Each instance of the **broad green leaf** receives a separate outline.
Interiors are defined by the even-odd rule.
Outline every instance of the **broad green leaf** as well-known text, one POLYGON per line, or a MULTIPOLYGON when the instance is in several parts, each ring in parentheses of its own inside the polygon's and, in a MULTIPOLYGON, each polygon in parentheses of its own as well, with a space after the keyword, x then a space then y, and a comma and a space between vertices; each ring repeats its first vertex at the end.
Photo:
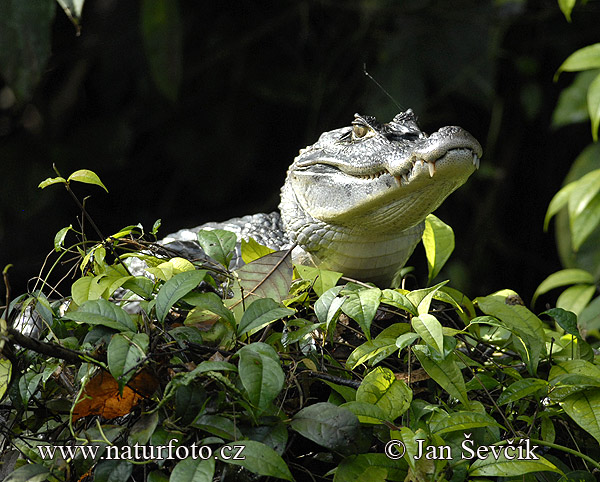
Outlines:
POLYGON ((121 331, 129 331, 136 332, 137 328, 130 315, 118 306, 103 299, 85 301, 76 311, 66 313, 63 318, 83 323, 94 325, 101 325, 121 331))
POLYGON ((418 315, 419 314, 429 313, 430 304, 432 300, 440 288, 449 282, 447 280, 432 286, 424 289, 416 290, 409 292, 406 296, 417 308, 418 315))
POLYGON ((600 330, 600 297, 596 297, 593 301, 591 301, 581 313, 578 318, 578 323, 583 329, 588 331, 595 330, 600 330))
POLYGON ((288 329, 287 331, 282 338, 282 342, 285 347, 297 342, 301 342, 307 336, 316 331, 323 326, 319 323, 310 323, 309 321, 301 319, 296 319, 290 323, 286 323, 288 329), (295 331, 289 330, 289 328, 294 326, 298 327, 295 331))
POLYGON ((48 178, 40 183, 37 188, 43 189, 51 185, 59 183, 65 184, 68 182, 62 177, 58 177, 54 178, 48 178))
POLYGON ((128 280, 123 283, 122 288, 131 291, 144 299, 148 299, 152 296, 154 284, 151 280, 144 276, 137 276, 128 280))
POLYGON ((56 8, 54 0, 23 1, 19 0, 1 0, 0 5, 0 58, 0 64, 3 78, 14 94, 20 104, 25 105, 33 95, 34 90, 46 69, 51 52, 52 29, 56 8))
POLYGON ((351 455, 343 459, 335 471, 334 482, 383 482, 387 480, 394 481, 402 481, 407 480, 408 471, 407 464, 404 460, 393 460, 382 453, 363 453, 365 454, 351 455))
POLYGON ((224 230, 216 229, 214 230, 200 230, 197 234, 198 242, 206 254, 222 265, 227 268, 233 255, 233 251, 237 243, 237 237, 234 233, 224 230))
POLYGON ((438 435, 449 432, 458 431, 464 432, 469 431, 475 428, 488 427, 496 426, 495 427, 503 428, 491 416, 486 413, 482 413, 470 411, 456 411, 448 414, 448 416, 438 418, 430 426, 431 433, 437 433, 438 435))
POLYGON ((156 312, 158 320, 163 323, 169 311, 175 303, 199 285, 204 279, 206 274, 206 270, 195 270, 193 271, 187 271, 176 275, 164 284, 158 293, 156 299, 156 312))
POLYGON ((235 272, 243 292, 243 297, 252 300, 256 298, 271 298, 280 302, 289 296, 289 291, 293 277, 293 270, 291 256, 291 250, 275 251, 239 268, 235 272))
POLYGON ((363 380, 357 391, 356 398, 356 402, 364 402, 373 404, 380 408, 386 417, 388 421, 392 422, 406 411, 409 407, 412 400, 412 392, 404 382, 396 379, 395 375, 389 368, 377 367, 368 374, 363 380))
POLYGON ((124 386, 136 373, 135 367, 138 366, 145 356, 149 345, 149 336, 145 333, 132 333, 131 332, 117 334, 113 336, 107 350, 107 358, 109 371, 118 382, 121 390, 124 386))
MULTIPOLYGON (((550 471, 562 474, 562 472, 553 464, 534 452, 538 460, 534 460, 532 456, 523 449, 524 454, 523 458, 528 457, 532 460, 518 460, 517 456, 519 452, 515 443, 516 450, 509 450, 509 457, 514 457, 514 459, 507 459, 503 449, 500 453, 499 457, 496 459, 491 452, 487 454, 487 458, 479 458, 470 466, 469 473, 469 477, 512 477, 516 476, 521 477, 526 473, 550 471)), ((473 450, 477 453, 476 449, 473 450)))
POLYGON ((285 379, 285 375, 283 371, 277 354, 272 347, 263 343, 256 343, 243 347, 238 351, 239 359, 238 369, 241 382, 245 389, 252 404, 262 410, 266 410, 280 392, 283 387, 285 379))
POLYGON ((404 348, 410 345, 416 340, 420 337, 417 333, 409 332, 398 337, 395 342, 396 346, 398 347, 400 351, 404 348))
POLYGON ((587 305, 596 293, 596 285, 586 285, 582 284, 569 287, 560 294, 556 302, 556 306, 567 311, 573 312, 577 317, 587 305))
POLYGON ((443 347, 443 329, 441 323, 432 315, 425 313, 417 317, 412 317, 411 324, 416 333, 425 341, 425 343, 443 355, 444 352, 443 347))
POLYGON ((101 181, 97 174, 89 170, 83 169, 74 172, 68 177, 67 182, 75 181, 83 183, 91 184, 96 185, 102 188, 107 192, 109 191, 101 181))
POLYGON ((197 374, 204 373, 212 371, 237 371, 237 367, 231 363, 223 361, 215 360, 206 360, 199 363, 196 367, 191 373, 197 374))
MULTIPOLYGON (((572 194, 577 190, 577 186, 576 182, 571 182, 565 186, 560 189, 553 197, 549 205, 545 216, 544 223, 544 231, 547 231, 551 218, 553 217, 562 209, 567 205, 572 194)), ((534 297, 535 300, 535 294, 534 297)))
POLYGON ((388 420, 388 417, 380 407, 372 403, 357 401, 351 401, 342 404, 339 406, 349 410, 356 415, 361 423, 374 424, 379 424, 383 421, 388 420))
POLYGON ((212 482, 214 477, 215 467, 216 463, 214 458, 211 457, 204 460, 200 458, 193 459, 192 455, 179 461, 175 467, 174 467, 169 480, 180 482, 212 482))
POLYGON ((580 338, 580 334, 577 325, 577 316, 573 312, 567 311, 561 308, 552 308, 541 313, 541 315, 547 315, 554 319, 557 323, 565 332, 574 336, 580 338))
POLYGON ((576 0, 558 0, 558 3, 561 10, 568 22, 571 22, 571 13, 576 4, 576 0))
MULTIPOLYGON (((11 378, 12 368, 12 364, 9 360, 4 358, 0 358, 0 401, 5 393, 8 387, 11 378)), ((0 343, 0 352, 3 346, 0 343)))
POLYGON ((104 460, 97 464, 94 469, 94 482, 107 482, 131 480, 130 477, 133 471, 133 465, 127 460, 104 460))
POLYGON ((40 464, 26 464, 9 473, 3 482, 45 482, 50 472, 46 467, 40 464))
POLYGON ((144 445, 148 443, 158 424, 159 420, 159 416, 158 411, 154 411, 154 412, 142 414, 134 424, 129 432, 127 439, 130 445, 134 445, 137 443, 141 445, 144 445))
POLYGON ((590 118, 587 103, 587 94, 590 84, 599 74, 600 70, 594 69, 576 74, 575 79, 569 87, 563 89, 560 94, 558 101, 553 113, 552 122, 552 127, 557 128, 567 125, 586 121, 590 118))
POLYGON ((195 270, 195 266, 187 259, 179 257, 174 257, 167 261, 146 269, 148 273, 163 281, 169 281, 174 275, 188 271, 195 270))
POLYGON ((562 71, 577 71, 593 69, 600 67, 600 43, 596 43, 582 48, 571 54, 560 66, 555 75, 555 80, 562 71))
POLYGON ((320 323, 328 323, 340 308, 344 298, 337 298, 338 295, 343 288, 343 286, 335 286, 323 293, 315 303, 314 308, 315 313, 320 323))
POLYGON ((417 312, 416 308, 408 298, 405 294, 400 293, 396 290, 388 289, 383 289, 382 294, 381 303, 387 304, 403 310, 407 312, 416 316, 417 312))
POLYGON ((319 297, 332 288, 335 287, 342 275, 341 273, 308 266, 300 265, 295 265, 295 268, 302 278, 313 282, 312 285, 314 291, 319 297))
POLYGON ((280 455, 270 447, 260 442, 253 440, 245 440, 241 441, 236 441, 229 444, 232 450, 228 450, 227 448, 218 450, 216 454, 219 460, 225 463, 242 466, 247 470, 255 474, 291 481, 295 480, 294 479, 287 465, 280 455), (240 460, 233 456, 238 453, 238 446, 241 450, 238 455, 244 458, 240 460))
POLYGON ((41 372, 37 374, 33 371, 29 371, 24 374, 19 380, 19 393, 25 405, 27 405, 28 402, 37 390, 38 387, 43 375, 41 372))
POLYGON ((591 122, 592 134, 594 142, 598 142, 598 132, 600 125, 600 75, 598 75, 592 82, 589 88, 587 96, 588 108, 590 116, 591 122))
POLYGON ((425 228, 423 233, 422 240, 426 253, 428 268, 428 284, 435 278, 449 258, 454 249, 455 245, 454 233, 451 227, 432 214, 429 214, 425 220, 425 228))
POLYGON ((435 360, 429 353, 427 347, 420 345, 415 345, 413 350, 423 368, 433 380, 437 383, 449 394, 460 401, 466 408, 470 408, 470 402, 468 398, 464 379, 458 365, 455 355, 451 355, 442 360, 435 360))
POLYGON ((590 201, 582 211, 572 220, 571 227, 572 245, 574 250, 578 251, 581 246, 598 227, 600 223, 600 192, 598 192, 590 201))
POLYGON ((343 312, 358 323, 366 337, 370 340, 370 327, 379 306, 382 293, 379 288, 365 288, 357 291, 349 295, 341 306, 343 312))
POLYGON ((526 379, 519 380, 513 383, 504 390, 497 399, 497 404, 501 405, 514 402, 539 391, 548 388, 548 384, 545 380, 533 378, 524 378, 526 379))
POLYGON ((169 100, 174 102, 178 99, 182 75, 182 36, 183 28, 177 1, 169 0, 142 0, 140 15, 141 23, 140 27, 144 49, 153 80, 158 90, 169 100))
POLYGON ((235 422, 229 418, 219 415, 206 414, 200 416, 193 422, 192 426, 195 427, 222 438, 226 440, 237 440, 241 435, 235 422))
POLYGON ((241 252, 242 260, 247 264, 268 254, 275 252, 275 250, 262 245, 255 241, 253 238, 249 238, 248 242, 244 239, 241 240, 241 252))
POLYGON ((295 310, 283 307, 275 301, 269 298, 259 298, 254 301, 248 306, 241 319, 238 328, 238 335, 242 335, 248 333, 250 334, 275 321, 290 316, 295 313, 295 310))
POLYGON ((409 323, 398 323, 389 327, 381 333, 374 339, 366 342, 354 349, 346 361, 346 365, 351 371, 360 364, 369 362, 373 365, 386 358, 397 350, 396 339, 410 329, 409 323), (388 329, 393 328, 393 330, 388 329))
POLYGON ((60 252, 60 251, 62 247, 68 231, 73 230, 72 225, 67 226, 69 227, 65 227, 58 231, 55 236, 54 241, 54 248, 56 252, 60 252))
POLYGON ((574 284, 579 284, 583 283, 588 284, 594 284, 594 277, 589 272, 579 269, 563 269, 548 276, 537 288, 533 296, 531 304, 533 306, 538 296, 558 287, 574 284))
POLYGON ((291 422, 291 428, 310 440, 326 448, 344 453, 356 453, 360 436, 360 423, 357 417, 350 410, 325 402, 317 402, 299 411, 293 418, 291 422))
POLYGON ((481 310, 486 314, 499 318, 505 325, 517 338, 513 345, 527 363, 528 369, 532 376, 536 372, 540 357, 546 353, 546 336, 543 324, 540 319, 524 306, 520 298, 513 290, 502 290, 485 297, 479 297, 475 300, 481 310))
POLYGON ((191 292, 182 298, 183 301, 200 309, 209 311, 219 316, 224 319, 234 328, 236 324, 236 320, 232 312, 224 306, 223 301, 216 293, 209 292, 203 293, 191 292))

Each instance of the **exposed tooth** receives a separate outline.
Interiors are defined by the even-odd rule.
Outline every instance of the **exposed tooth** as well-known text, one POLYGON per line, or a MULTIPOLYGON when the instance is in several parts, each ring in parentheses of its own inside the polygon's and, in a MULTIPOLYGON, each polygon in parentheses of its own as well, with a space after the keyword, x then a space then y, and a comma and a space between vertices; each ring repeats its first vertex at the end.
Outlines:
POLYGON ((419 167, 419 168, 423 166, 424 161, 421 159, 417 159, 416 163, 415 161, 415 166, 419 167))
POLYGON ((403 175, 401 176, 403 180, 407 183, 409 182, 408 176, 405 172, 405 174, 401 174, 403 175))
POLYGON ((473 154, 473 163, 477 170, 480 166, 480 158, 475 154, 473 154))
POLYGON ((433 162, 428 162, 428 165, 430 177, 433 177, 435 173, 436 169, 435 167, 435 163, 433 162))

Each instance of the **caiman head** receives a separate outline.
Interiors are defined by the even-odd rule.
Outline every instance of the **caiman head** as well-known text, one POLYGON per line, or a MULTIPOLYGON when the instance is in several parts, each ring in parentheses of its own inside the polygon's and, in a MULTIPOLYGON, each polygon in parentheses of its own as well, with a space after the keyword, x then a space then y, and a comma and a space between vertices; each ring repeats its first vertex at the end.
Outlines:
MULTIPOLYGON (((300 151, 290 168, 282 191, 281 214, 289 236, 310 252, 333 267, 344 268, 339 262, 327 263, 332 248, 328 245, 334 238, 349 237, 371 245, 383 240, 399 239, 398 244, 411 244, 410 253, 420 237, 423 219, 441 204, 447 196, 463 184, 479 165, 482 149, 478 141, 461 127, 444 127, 429 136, 421 130, 411 109, 395 116, 390 123, 381 124, 373 117, 356 114, 351 126, 323 133, 315 144, 300 151), (315 241, 324 238, 324 246, 315 241), (314 230, 319 230, 319 237, 314 236, 314 230), (409 232, 409 239, 400 239, 409 232), (324 230, 335 234, 323 235, 324 230)), ((334 247, 335 255, 339 257, 344 248, 334 247)), ((390 246, 383 246, 382 251, 391 251, 390 246)), ((361 258, 363 253, 354 253, 361 258)))

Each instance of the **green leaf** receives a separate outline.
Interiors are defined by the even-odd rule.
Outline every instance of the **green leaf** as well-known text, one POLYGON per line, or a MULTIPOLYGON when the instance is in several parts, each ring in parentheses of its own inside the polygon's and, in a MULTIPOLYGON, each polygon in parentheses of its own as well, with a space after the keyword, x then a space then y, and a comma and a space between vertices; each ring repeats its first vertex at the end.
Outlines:
POLYGON ((396 346, 398 347, 400 351, 407 346, 411 345, 413 342, 419 338, 419 336, 417 333, 409 332, 398 337, 395 342, 396 346))
POLYGON ((403 460, 395 460, 391 459, 382 453, 363 453, 365 454, 352 455, 344 458, 337 468, 334 477, 334 482, 383 482, 387 480, 394 481, 400 481, 409 480, 408 477, 407 463, 403 460))
POLYGON ((266 410, 280 392, 283 387, 285 376, 278 356, 274 349, 269 345, 262 343, 255 343, 250 345, 247 345, 238 351, 239 359, 238 369, 241 382, 245 389, 252 404, 262 410, 266 410))
POLYGON ((291 422, 292 429, 316 443, 328 449, 345 453, 355 453, 357 449, 357 444, 359 437, 360 424, 358 418, 349 410, 324 401, 308 406, 298 412, 293 418, 291 422))
POLYGON ((587 92, 592 81, 597 77, 600 71, 597 69, 577 73, 575 79, 569 87, 563 89, 560 94, 556 107, 554 110, 552 120, 552 127, 557 128, 567 125, 587 121, 589 118, 589 113, 587 105, 587 92))
POLYGON ((436 383, 437 383, 449 394, 460 401, 466 408, 470 408, 470 402, 468 398, 464 379, 457 363, 456 356, 453 354, 442 360, 434 359, 429 353, 427 347, 421 345, 413 346, 413 351, 417 357, 422 367, 436 383))
POLYGON ((247 264, 268 254, 275 252, 275 250, 262 245, 255 241, 253 238, 249 238, 248 242, 244 239, 241 240, 241 252, 242 260, 247 264))
POLYGON ((67 227, 65 227, 58 231, 54 239, 54 248, 56 252, 60 252, 65 239, 68 232, 73 229, 71 224, 67 227))
POLYGON ((291 256, 291 250, 275 251, 239 268, 235 272, 243 292, 244 298, 250 298, 250 296, 261 298, 271 298, 279 302, 288 297, 293 277, 293 270, 291 256))
POLYGON ((147 299, 151 298, 153 292, 154 284, 151 280, 144 276, 136 276, 136 277, 129 279, 123 283, 122 288, 131 291, 141 297, 147 299))
POLYGON ((592 82, 588 90, 587 99, 589 113, 591 121, 592 134, 594 142, 598 142, 598 132, 600 125, 600 75, 598 75, 592 82))
POLYGON ((78 279, 71 285, 71 293, 73 300, 77 305, 81 305, 87 301, 100 299, 105 289, 106 288, 98 283, 104 276, 85 276, 78 279))
POLYGON ((192 426, 195 427, 222 438, 226 440, 237 440, 241 435, 234 421, 224 416, 218 415, 205 414, 200 416, 193 422, 192 426))
POLYGON ((122 332, 127 331, 136 332, 137 328, 130 315, 118 306, 103 299, 85 301, 76 311, 66 313, 62 318, 92 325, 102 325, 122 332))
POLYGON ((143 413, 131 428, 127 438, 129 445, 136 445, 134 444, 144 445, 148 443, 158 424, 159 420, 158 410, 150 413, 143 413))
POLYGON ((534 305, 538 296, 558 287, 567 285, 584 283, 587 284, 594 284, 594 277, 589 272, 579 269, 563 269, 550 275, 539 285, 534 294, 532 300, 532 306, 534 305))
POLYGON ((437 418, 434 423, 431 424, 430 428, 431 432, 440 435, 444 433, 456 431, 469 431, 475 428, 488 427, 495 427, 504 428, 494 420, 491 416, 486 413, 482 413, 470 411, 455 411, 457 412, 452 412, 447 416, 437 418))
POLYGON ((41 464, 25 464, 10 473, 4 480, 4 482, 44 482, 49 474, 49 470, 41 464))
POLYGON ((133 465, 127 460, 106 460, 98 463, 94 470, 94 482, 105 482, 124 481, 129 480, 133 470, 133 465))
POLYGON ((424 340, 426 344, 433 348, 441 354, 444 354, 443 345, 443 329, 441 323, 432 315, 424 313, 417 317, 412 317, 411 324, 416 333, 424 340))
POLYGON ((213 457, 203 460, 200 458, 187 457, 179 461, 173 470, 169 480, 180 482, 212 482, 214 475, 216 462, 213 457))
POLYGON ((176 275, 164 284, 158 293, 156 299, 156 312, 158 320, 163 323, 169 311, 175 303, 199 285, 204 279, 206 274, 206 270, 195 270, 193 271, 186 271, 176 275))
POLYGON ((577 317, 587 305, 596 293, 596 285, 581 285, 572 286, 563 291, 556 301, 556 306, 567 311, 573 312, 577 317))
POLYGON ((406 295, 409 300, 417 307, 417 314, 424 314, 429 312, 430 303, 440 288, 444 286, 448 281, 446 280, 435 285, 424 289, 415 290, 410 292, 406 295))
POLYGON ((315 303, 314 308, 315 313, 320 323, 329 323, 341 307, 341 306, 345 298, 337 298, 338 295, 343 288, 343 286, 335 286, 323 293, 315 303))
POLYGON ((182 298, 183 301, 200 309, 209 311, 219 316, 227 321, 231 327, 235 327, 236 321, 233 314, 229 309, 225 307, 221 298, 217 294, 210 292, 203 293, 191 292, 182 298))
POLYGON ((311 281, 313 289, 319 297, 332 288, 335 287, 342 275, 341 273, 308 266, 300 265, 295 265, 295 269, 303 279, 311 281))
POLYGON ((75 181, 83 183, 91 184, 96 185, 102 188, 108 193, 108 190, 97 175, 92 171, 83 169, 75 172, 71 174, 67 180, 67 182, 75 181))
POLYGON ((539 315, 547 315, 553 318, 558 324, 565 332, 574 336, 580 339, 580 334, 577 325, 577 316, 574 312, 567 311, 561 308, 554 308, 544 311, 539 315))
POLYGON ((480 477, 484 476, 493 477, 512 477, 516 476, 521 477, 526 473, 549 471, 562 474, 562 471, 558 469, 555 465, 537 454, 538 460, 518 460, 515 455, 519 453, 518 450, 509 453, 516 458, 510 460, 505 457, 503 450, 497 460, 490 452, 487 458, 479 458, 470 466, 469 473, 469 477, 480 477))
POLYGON ((578 251, 583 244, 598 227, 600 224, 600 192, 598 192, 590 201, 582 211, 572 220, 571 227, 572 246, 574 251, 578 251))
POLYGON ((238 327, 238 335, 242 335, 246 333, 252 333, 272 322, 294 314, 295 310, 283 307, 275 301, 269 298, 259 298, 252 302, 247 308, 243 315, 238 327))
MULTIPOLYGON (((11 378, 12 368, 12 364, 9 360, 4 358, 0 358, 0 401, 5 393, 8 387, 11 378)), ((2 345, 0 342, 0 352, 2 349, 2 345)))
POLYGON ((62 177, 58 177, 54 178, 48 178, 40 183, 37 188, 43 189, 51 185, 59 183, 67 184, 67 181, 62 177))
POLYGON ((555 81, 559 74, 564 71, 577 71, 593 69, 600 67, 600 43, 596 43, 582 48, 576 51, 567 58, 560 66, 555 75, 555 81))
POLYGON ((546 335, 542 321, 523 305, 521 299, 513 290, 502 290, 485 297, 479 297, 475 300, 481 310, 486 314, 499 318, 505 325, 521 342, 517 340, 513 344, 527 363, 528 369, 531 374, 535 374, 540 357, 546 353, 546 335))
POLYGON ((346 361, 346 366, 352 371, 357 365, 371 361, 372 366, 373 365, 386 358, 397 350, 396 339, 401 335, 406 333, 410 328, 409 324, 405 323, 397 323, 383 330, 376 338, 365 343, 357 347, 349 356, 346 361))
POLYGON ((34 90, 47 68, 47 62, 51 53, 51 46, 52 26, 56 10, 54 0, 23 1, 19 0, 2 0, 0 4, 0 57, 0 62, 3 78, 10 87, 21 104, 28 102, 33 95, 34 90))
POLYGON ((107 358, 109 371, 118 382, 121 392, 125 384, 137 373, 134 369, 144 358, 148 349, 149 343, 149 336, 145 333, 130 333, 125 333, 115 334, 112 338, 107 350, 107 358))
POLYGON ((519 380, 513 383, 504 390, 497 399, 497 404, 501 405, 514 402, 539 391, 548 388, 548 384, 545 380, 533 378, 524 378, 526 379, 519 380))
POLYGON ((340 407, 345 408, 349 410, 356 415, 361 423, 372 424, 379 424, 383 421, 385 421, 389 418, 380 407, 372 403, 356 401, 350 401, 340 405, 340 407))
POLYGON ((561 10, 565 17, 568 22, 571 22, 571 13, 576 3, 576 0, 558 0, 558 3, 561 10))
POLYGON ((171 0, 142 0, 141 5, 141 30, 144 49, 154 83, 159 91, 168 99, 173 102, 178 99, 182 75, 182 35, 183 29, 178 6, 179 2, 171 0))
POLYGON ((343 312, 358 323, 366 337, 370 340, 370 327, 380 303, 382 293, 379 288, 365 288, 350 294, 341 306, 343 312))
POLYGON ((564 399, 560 404, 567 414, 581 427, 594 437, 600 444, 600 389, 592 389, 578 392, 564 399))
POLYGON ((435 278, 447 261, 454 249, 455 245, 454 233, 451 227, 432 214, 429 214, 425 220, 425 227, 422 239, 426 254, 428 266, 428 284, 435 278))
POLYGON ((577 185, 576 181, 568 184, 560 189, 553 197, 549 205, 545 216, 544 223, 544 231, 547 231, 551 218, 567 205, 571 196, 577 189, 577 185))
POLYGON ((214 230, 200 230, 197 234, 197 238, 200 245, 206 254, 222 265, 226 268, 228 267, 233 255, 233 252, 237 243, 237 237, 234 233, 224 230, 216 229, 214 230))
POLYGON ((410 300, 404 294, 400 293, 396 290, 388 289, 383 289, 382 294, 381 303, 387 304, 403 310, 407 312, 416 316, 418 313, 416 308, 410 300))
POLYGON ((398 417, 408 410, 412 399, 412 392, 404 382, 396 379, 395 375, 389 368, 377 367, 368 374, 363 380, 358 388, 355 401, 369 403, 375 405, 381 409, 388 421, 392 422, 398 417))
POLYGON ((278 453, 270 447, 260 442, 253 440, 246 440, 242 441, 237 441, 228 445, 235 448, 231 451, 226 451, 229 458, 224 458, 222 450, 217 451, 218 459, 222 462, 241 466, 252 473, 268 477, 273 477, 284 480, 293 481, 294 479, 287 465, 278 453), (238 451, 237 447, 243 447, 243 449, 240 454, 243 460, 238 460, 233 455, 238 451))

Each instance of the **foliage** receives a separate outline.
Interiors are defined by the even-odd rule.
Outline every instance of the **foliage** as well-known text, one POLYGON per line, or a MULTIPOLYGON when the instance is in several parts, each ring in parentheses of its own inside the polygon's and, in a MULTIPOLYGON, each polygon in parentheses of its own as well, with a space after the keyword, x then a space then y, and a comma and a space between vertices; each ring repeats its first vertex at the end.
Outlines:
MULTIPOLYGON (((600 338, 600 297, 595 297, 600 281, 600 147, 597 143, 600 121, 600 42, 577 50, 566 59, 556 72, 555 79, 564 71, 579 72, 572 85, 563 91, 554 113, 554 125, 559 126, 590 119, 594 144, 589 145, 575 160, 561 188, 550 201, 544 222, 544 229, 547 230, 551 219, 556 216, 556 234, 559 251, 565 269, 550 275, 539 285, 533 297, 532 304, 541 295, 555 288, 568 286, 557 299, 557 307, 576 313, 579 317, 580 325, 584 331, 600 338)), ((558 1, 568 21, 576 2, 569 1, 558 1)))
MULTIPOLYGON (((183 259, 165 247, 145 239, 142 227, 128 227, 95 243, 72 226, 58 231, 53 252, 58 262, 75 255, 79 275, 66 298, 51 300, 44 285, 12 301, 2 320, 0 387, 12 409, 4 413, 3 442, 21 451, 22 459, 7 480, 206 480, 255 480, 264 477, 285 480, 464 480, 532 477, 542 472, 546 480, 592 480, 594 470, 600 470, 600 368, 592 348, 577 331, 577 316, 559 308, 541 314, 546 322, 524 306, 518 295, 507 289, 471 300, 443 282, 421 290, 385 289, 342 279, 339 274, 291 265, 290 252, 272 252, 252 241, 244 242, 242 256, 249 261, 242 269, 228 270, 236 241, 227 231, 199 231, 199 241, 213 259, 183 259), (38 323, 37 342, 9 326, 19 322, 38 323)), ((427 247, 430 268, 438 272, 451 251, 452 228, 431 217, 427 247)), ((70 193, 72 180, 104 186, 91 170, 74 175, 46 180, 41 187, 62 183, 70 193)))

